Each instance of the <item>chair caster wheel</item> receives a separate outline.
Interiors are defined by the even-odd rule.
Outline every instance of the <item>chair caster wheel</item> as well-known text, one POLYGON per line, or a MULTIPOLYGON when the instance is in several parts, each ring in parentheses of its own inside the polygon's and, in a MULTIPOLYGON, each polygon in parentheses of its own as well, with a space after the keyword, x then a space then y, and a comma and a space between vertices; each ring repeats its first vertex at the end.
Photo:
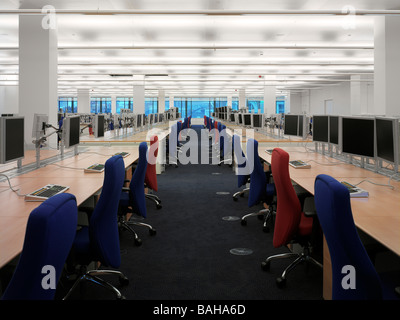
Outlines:
POLYGON ((142 240, 138 238, 136 238, 135 241, 135 245, 137 246, 141 246, 142 244, 142 240))
POLYGON ((241 223, 242 226, 246 226, 247 225, 247 221, 243 219, 242 218, 241 223))
POLYGON ((128 285, 129 284, 129 280, 126 276, 123 276, 119 277, 119 280, 120 284, 124 286, 124 285, 128 285))
POLYGON ((270 230, 269 227, 265 226, 263 228, 263 232, 268 233, 269 233, 270 230))
POLYGON ((267 271, 271 270, 270 269, 270 263, 265 261, 263 262, 262 262, 261 266, 262 270, 267 271))
POLYGON ((256 217, 260 220, 264 220, 264 219, 263 215, 259 215, 256 217))
POLYGON ((276 283, 279 288, 283 288, 286 284, 286 279, 279 277, 276 279, 276 283))
POLYGON ((157 209, 161 209, 162 207, 162 205, 161 204, 157 204, 156 207, 157 209))
POLYGON ((241 192, 240 197, 244 197, 244 193, 242 193, 241 192))
POLYGON ((239 200, 235 197, 233 197, 233 201, 237 201, 236 202, 239 200))
POLYGON ((122 295, 118 297, 117 296, 117 300, 126 300, 125 296, 122 295))
POLYGON ((153 235, 151 236, 156 235, 156 230, 154 229, 149 229, 150 236, 151 235, 153 235))

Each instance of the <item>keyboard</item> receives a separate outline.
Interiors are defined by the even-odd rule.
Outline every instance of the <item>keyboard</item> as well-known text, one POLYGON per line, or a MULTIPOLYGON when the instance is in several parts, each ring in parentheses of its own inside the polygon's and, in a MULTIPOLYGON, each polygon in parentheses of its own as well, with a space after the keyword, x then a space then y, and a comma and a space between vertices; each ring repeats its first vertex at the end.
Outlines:
POLYGON ((99 173, 104 171, 105 165, 103 164, 94 164, 88 167, 89 168, 84 169, 84 172, 89 173, 99 173))
POLYGON ((68 187, 59 185, 49 184, 25 196, 25 201, 44 201, 53 196, 64 192, 70 188, 68 187))
POLYGON ((291 160, 293 161, 289 161, 289 165, 295 168, 296 168, 304 169, 311 168, 311 165, 301 160, 291 160))
POLYGON ((369 195, 368 191, 362 189, 349 183, 345 181, 341 181, 341 184, 347 187, 349 191, 350 195, 350 197, 358 198, 362 198, 369 197, 369 195))
POLYGON ((118 152, 120 153, 115 153, 114 156, 116 155, 120 155, 124 158, 128 156, 130 154, 126 152, 118 152))

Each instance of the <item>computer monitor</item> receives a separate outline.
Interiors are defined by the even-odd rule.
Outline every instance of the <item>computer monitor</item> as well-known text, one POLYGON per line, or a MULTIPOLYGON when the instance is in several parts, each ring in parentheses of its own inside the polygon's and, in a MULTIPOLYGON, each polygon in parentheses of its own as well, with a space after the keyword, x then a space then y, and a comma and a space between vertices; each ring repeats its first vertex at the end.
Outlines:
POLYGON ((377 159, 393 164, 398 168, 399 160, 399 154, 400 150, 399 141, 399 119, 393 118, 376 117, 375 121, 376 129, 376 153, 377 159))
POLYGON ((244 114, 240 113, 238 115, 238 122, 239 124, 243 124, 243 117, 242 119, 243 115, 244 114))
POLYGON ((16 117, 0 117, 0 163, 3 164, 24 158, 24 117, 16 117))
POLYGON ((154 122, 154 114, 149 114, 149 123, 151 126, 154 122))
POLYGON ((142 116, 141 114, 137 114, 136 119, 136 127, 139 128, 142 126, 142 116))
POLYGON ((93 124, 92 122, 93 127, 93 131, 96 138, 103 137, 104 137, 104 123, 105 119, 104 115, 96 114, 93 120, 93 124))
POLYGON ((235 115, 236 114, 232 113, 230 115, 230 122, 235 122, 235 115))
POLYGON ((329 143, 329 116, 325 115, 314 115, 312 119, 313 128, 312 131, 313 142, 329 143))
POLYGON ((80 116, 69 116, 63 119, 63 136, 64 144, 65 148, 69 148, 75 146, 77 146, 80 142, 80 116))
POLYGON ((253 127, 256 128, 263 128, 264 126, 264 115, 262 114, 252 114, 253 127))
POLYGON ((284 117, 284 135, 294 136, 298 136, 299 116, 297 115, 292 115, 286 114, 284 117))
POLYGON ((358 156, 373 158, 375 158, 375 118, 357 117, 342 117, 342 153, 358 156))
POLYGON ((38 140, 46 134, 46 125, 48 122, 48 115, 46 114, 37 114, 35 113, 34 115, 32 131, 32 138, 36 140, 38 140))
POLYGON ((244 116, 243 120, 245 121, 243 121, 245 126, 252 126, 252 115, 250 114, 243 114, 243 118, 244 116))
POLYGON ((154 114, 154 123, 158 123, 158 114, 154 114))
POLYGON ((162 113, 160 113, 159 116, 159 122, 163 122, 164 118, 164 114, 162 113))
POLYGON ((339 126, 339 116, 329 116, 329 143, 333 145, 339 145, 339 131, 340 133, 339 126))

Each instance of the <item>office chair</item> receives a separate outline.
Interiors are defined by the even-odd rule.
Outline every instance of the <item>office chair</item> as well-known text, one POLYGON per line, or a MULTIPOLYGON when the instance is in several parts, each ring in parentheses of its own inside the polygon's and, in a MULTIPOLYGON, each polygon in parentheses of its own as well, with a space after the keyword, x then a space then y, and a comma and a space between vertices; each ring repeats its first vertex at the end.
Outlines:
MULTIPOLYGON (((238 178, 238 188, 240 188, 248 183, 250 178, 250 173, 244 171, 247 166, 247 161, 246 157, 243 152, 241 145, 240 137, 235 134, 232 139, 232 152, 235 158, 235 162, 237 166, 236 169, 236 174, 238 178)), ((243 197, 246 192, 249 192, 250 188, 245 188, 240 191, 236 192, 233 196, 233 201, 237 201, 239 196, 243 197)))
MULTIPOLYGON (((75 196, 67 193, 63 193, 52 197, 45 201, 32 211, 28 219, 23 247, 17 266, 9 283, 2 297, 2 300, 53 300, 56 292, 56 286, 58 283, 67 258, 72 246, 77 226, 77 205, 75 196), (47 289, 43 287, 42 282, 47 274, 51 275, 50 270, 41 269, 45 266, 50 266, 54 268, 55 275, 54 286, 47 289)), ((51 285, 51 281, 45 283, 51 285)))
POLYGON ((273 247, 278 248, 293 243, 299 244, 304 250, 300 253, 296 253, 292 252, 268 257, 262 264, 263 270, 269 270, 271 261, 284 258, 293 257, 297 258, 283 271, 281 276, 276 279, 277 285, 282 288, 286 283, 286 277, 289 272, 300 263, 305 261, 310 262, 322 268, 322 265, 311 256, 312 246, 311 242, 314 218, 310 215, 306 215, 302 210, 301 204, 290 179, 289 168, 289 154, 285 151, 279 148, 275 148, 272 153, 271 164, 271 168, 277 195, 277 206, 273 239, 273 247))
MULTIPOLYGON (((69 259, 68 264, 74 266, 78 265, 87 267, 91 262, 97 262, 104 267, 119 268, 121 262, 120 253, 120 245, 118 225, 118 203, 125 176, 125 165, 122 157, 118 155, 108 159, 105 164, 105 170, 103 186, 99 199, 93 211, 90 215, 88 226, 83 226, 77 231, 69 259)), ((96 269, 83 272, 64 298, 64 300, 68 299, 78 285, 83 281, 89 281, 108 289, 115 293, 118 299, 124 299, 119 290, 98 276, 103 275, 118 275, 121 284, 128 284, 129 280, 120 271, 112 270, 100 270, 96 269)))
MULTIPOLYGON (((156 167, 156 160, 158 153, 158 149, 159 145, 158 136, 152 136, 150 139, 150 148, 152 152, 151 155, 154 155, 154 159, 149 159, 151 160, 147 165, 145 176, 145 187, 157 192, 158 188, 157 180, 156 167)), ((158 209, 162 208, 161 202, 160 198, 156 195, 154 194, 146 193, 145 196, 146 198, 151 200, 156 203, 156 208, 158 209)))
POLYGON ((131 220, 126 220, 127 214, 133 213, 143 218, 147 217, 146 199, 144 191, 145 177, 147 166, 147 153, 148 149, 146 141, 139 144, 139 158, 137 166, 134 172, 128 188, 123 188, 118 197, 119 199, 119 207, 118 214, 120 226, 133 234, 135 238, 135 244, 139 246, 142 242, 138 235, 130 225, 133 225, 148 227, 150 235, 156 235, 156 230, 151 225, 137 221, 131 220))
POLYGON ((168 149, 167 147, 168 153, 168 164, 171 165, 175 165, 175 167, 178 167, 178 153, 177 155, 178 149, 178 142, 179 144, 178 138, 179 134, 178 133, 178 127, 177 123, 176 123, 171 126, 171 131, 168 140, 168 149))
POLYGON ((335 179, 327 175, 321 174, 316 177, 315 184, 315 204, 318 217, 330 252, 332 268, 332 299, 337 300, 365 300, 396 299, 394 296, 395 284, 387 284, 385 276, 380 276, 375 269, 359 237, 353 218, 351 207, 350 197, 348 189, 335 179), (353 266, 356 273, 354 289, 345 290, 342 286, 342 279, 346 276, 342 272, 343 266, 353 266))
POLYGON ((267 224, 272 214, 272 201, 274 196, 275 190, 274 184, 267 182, 267 176, 265 172, 262 164, 259 157, 258 148, 258 141, 253 139, 249 139, 247 143, 247 160, 252 162, 252 166, 253 168, 250 175, 250 184, 248 202, 248 207, 252 207, 262 202, 268 204, 269 208, 267 209, 265 208, 256 212, 251 213, 244 215, 241 219, 241 225, 247 225, 247 218, 254 216, 264 217, 264 231, 268 231, 267 224))

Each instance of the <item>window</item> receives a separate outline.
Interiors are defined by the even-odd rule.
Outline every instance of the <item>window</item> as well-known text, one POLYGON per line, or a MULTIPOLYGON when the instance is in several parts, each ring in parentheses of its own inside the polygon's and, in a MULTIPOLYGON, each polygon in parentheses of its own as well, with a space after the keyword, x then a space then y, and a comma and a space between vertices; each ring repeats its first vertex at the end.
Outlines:
POLYGON ((239 110, 239 98, 237 97, 233 97, 232 100, 232 110, 239 110))
POLYGON ((100 113, 111 113, 111 98, 101 97, 92 97, 91 100, 90 112, 93 113, 97 114, 100 113))
POLYGON ((117 97, 116 102, 116 113, 120 114, 120 110, 123 109, 131 109, 129 110, 133 111, 133 97, 117 97))
POLYGON ((146 97, 145 100, 145 113, 146 115, 151 114, 158 113, 158 98, 156 97, 146 97))
POLYGON ((285 101, 283 100, 277 100, 276 103, 276 114, 279 114, 284 113, 285 109, 285 101))
POLYGON ((68 113, 77 113, 77 98, 75 97, 59 97, 58 102, 58 112, 63 113, 67 112, 68 113))
POLYGON ((259 97, 253 97, 247 99, 247 107, 250 113, 264 113, 264 103, 263 98, 259 97))

